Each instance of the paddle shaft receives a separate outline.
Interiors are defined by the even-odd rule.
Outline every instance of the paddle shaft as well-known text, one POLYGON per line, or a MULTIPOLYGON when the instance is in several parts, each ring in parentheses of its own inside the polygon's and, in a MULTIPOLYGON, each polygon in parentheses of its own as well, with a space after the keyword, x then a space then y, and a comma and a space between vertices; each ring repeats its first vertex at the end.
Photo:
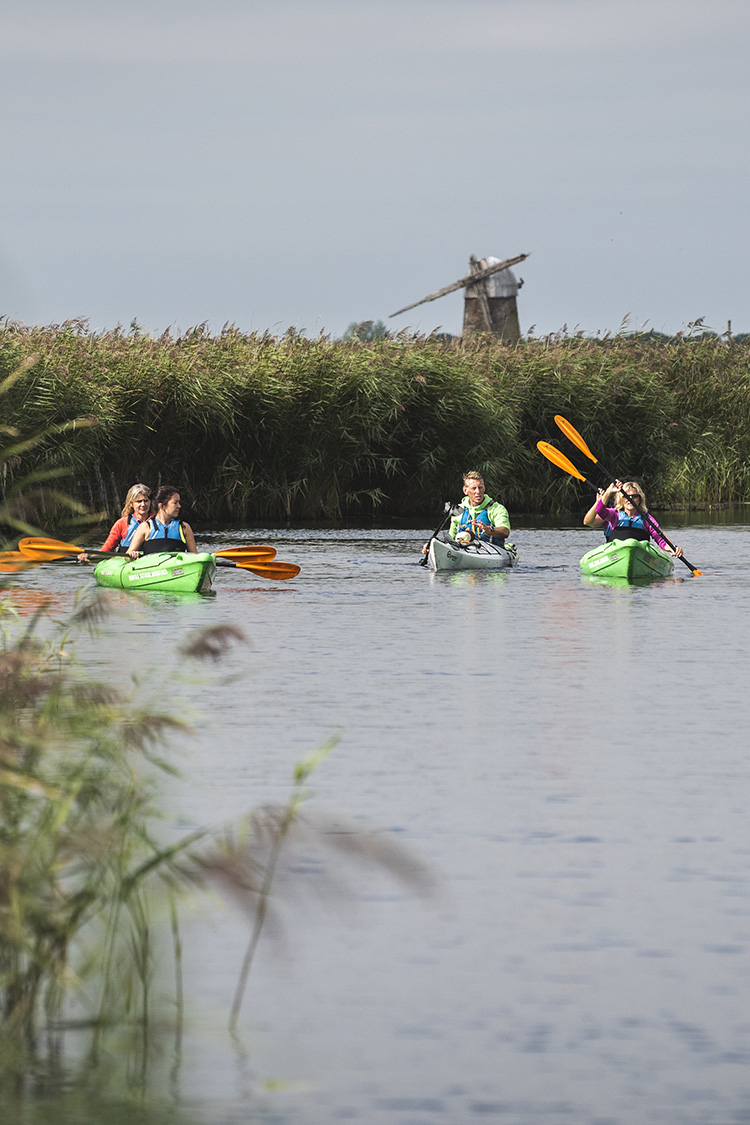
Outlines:
MULTIPOLYGON (((620 489, 621 494, 625 497, 638 512, 642 519, 650 525, 670 547, 673 551, 677 549, 669 539, 661 528, 653 519, 647 511, 641 509, 637 501, 632 494, 627 493, 624 489, 620 489)), ((614 484, 616 479, 608 473, 604 466, 600 465, 601 470, 603 475, 607 477, 609 483, 614 484)), ((681 561, 685 563, 692 571, 696 569, 684 556, 680 556, 681 561)))
MULTIPOLYGON (((439 525, 432 534, 427 542, 428 550, 429 552, 429 545, 437 536, 444 527, 451 517, 452 506, 449 503, 446 515, 439 525)), ((419 561, 419 565, 426 566, 428 562, 428 552, 426 552, 419 561)))

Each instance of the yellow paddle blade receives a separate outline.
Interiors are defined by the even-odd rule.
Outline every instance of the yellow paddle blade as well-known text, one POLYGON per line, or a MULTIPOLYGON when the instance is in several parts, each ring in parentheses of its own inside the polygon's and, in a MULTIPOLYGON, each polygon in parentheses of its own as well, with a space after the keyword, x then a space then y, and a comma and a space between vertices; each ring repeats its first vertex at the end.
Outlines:
POLYGON ((72 554, 78 554, 85 551, 84 547, 79 546, 48 538, 38 537, 28 537, 20 540, 18 546, 19 550, 24 556, 40 561, 57 559, 72 554))
POLYGON ((582 481, 586 482, 586 478, 578 471, 571 461, 558 450, 547 442, 537 441, 537 448, 542 455, 563 470, 578 479, 582 481))
POLYGON ((35 565, 35 561, 30 559, 18 551, 7 551, 5 552, 0 552, 0 572, 7 573, 13 573, 24 570, 31 566, 35 565))
POLYGON ((570 441, 574 444, 590 459, 595 463, 599 463, 597 459, 591 452, 585 441, 580 434, 565 418, 560 415, 555 415, 554 420, 563 433, 568 437, 570 441))

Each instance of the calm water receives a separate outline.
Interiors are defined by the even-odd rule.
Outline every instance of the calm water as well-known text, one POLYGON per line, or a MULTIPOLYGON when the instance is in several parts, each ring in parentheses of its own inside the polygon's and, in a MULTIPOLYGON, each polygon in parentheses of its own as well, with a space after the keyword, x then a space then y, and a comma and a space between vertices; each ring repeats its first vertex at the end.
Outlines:
MULTIPOLYGON (((287 797, 294 762, 335 734, 340 744, 312 777, 309 814, 352 824, 398 841, 429 866, 438 886, 422 899, 372 865, 353 867, 317 849, 289 855, 297 881, 282 879, 285 947, 266 934, 246 995, 238 1039, 231 1040, 225 1024, 248 932, 239 915, 217 898, 190 926, 191 1023, 173 1090, 184 1110, 205 1123, 268 1122, 290 1125, 346 1120, 401 1125, 448 1122, 722 1125, 750 1120, 750 854, 748 780, 750 575, 746 525, 663 521, 705 577, 694 579, 679 563, 673 579, 642 588, 593 585, 579 577, 578 560, 600 537, 578 528, 522 525, 514 534, 522 564, 510 574, 434 575, 415 564, 425 530, 237 531, 231 542, 269 542, 303 569, 296 581, 273 584, 238 571, 220 570, 213 599, 110 594, 119 609, 107 640, 79 646, 97 672, 115 677, 172 666, 177 642, 196 626, 232 621, 248 636, 216 673, 174 688, 172 703, 201 715, 196 736, 181 746, 181 762, 191 781, 169 795, 179 812, 177 828, 223 822, 255 804, 287 797), (348 893, 334 900, 313 894, 323 870, 347 877, 348 893)), ((54 591, 61 614, 84 579, 82 569, 68 565, 24 574, 19 598, 28 609, 42 592, 54 591)), ((228 545, 218 534, 200 542, 228 545)))

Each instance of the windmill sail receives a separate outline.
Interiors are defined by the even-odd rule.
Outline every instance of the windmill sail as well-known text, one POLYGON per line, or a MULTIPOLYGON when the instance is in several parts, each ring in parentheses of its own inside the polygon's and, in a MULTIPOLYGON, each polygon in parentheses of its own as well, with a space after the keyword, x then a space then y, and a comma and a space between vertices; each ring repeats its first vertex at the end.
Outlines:
POLYGON ((476 272, 473 272, 459 280, 420 300, 402 308, 391 314, 389 318, 395 317, 420 305, 434 300, 447 294, 481 281, 495 273, 508 268, 526 259, 529 254, 522 254, 494 264, 476 272))

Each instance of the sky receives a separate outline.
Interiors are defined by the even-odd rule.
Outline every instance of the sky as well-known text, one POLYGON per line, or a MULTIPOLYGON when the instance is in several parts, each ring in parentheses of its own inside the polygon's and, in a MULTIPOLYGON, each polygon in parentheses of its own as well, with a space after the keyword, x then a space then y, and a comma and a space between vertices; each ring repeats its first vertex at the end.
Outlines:
POLYGON ((524 281, 518 300, 522 333, 617 331, 621 326, 677 333, 699 319, 717 331, 750 332, 750 176, 750 0, 127 0, 0 0, 0 105, 4 172, 0 178, 0 316, 32 325, 84 318, 95 332, 137 322, 147 333, 180 332, 207 321, 212 332, 231 322, 244 331, 340 335, 352 321, 383 320, 391 330, 460 332, 462 317, 461 291, 391 319, 389 314, 466 275, 470 257, 530 255, 514 272, 524 281))

